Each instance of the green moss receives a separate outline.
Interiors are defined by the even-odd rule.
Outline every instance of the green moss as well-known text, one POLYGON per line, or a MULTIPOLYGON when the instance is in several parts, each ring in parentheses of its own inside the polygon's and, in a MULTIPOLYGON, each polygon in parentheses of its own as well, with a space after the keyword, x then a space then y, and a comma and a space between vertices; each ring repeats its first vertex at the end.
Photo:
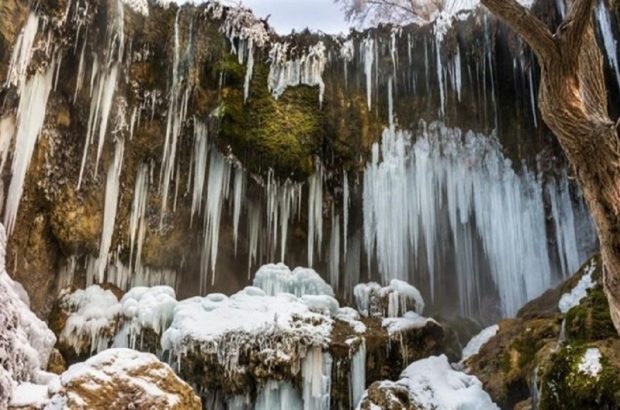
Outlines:
POLYGON ((291 87, 277 100, 270 95, 267 89, 267 67, 258 66, 250 89, 251 93, 247 103, 243 99, 243 91, 238 88, 228 88, 223 90, 224 102, 224 112, 219 140, 231 147, 233 152, 251 172, 260 173, 272 167, 278 177, 299 180, 305 179, 313 170, 313 156, 320 153, 323 137, 322 125, 324 121, 322 113, 318 108, 318 89, 305 86, 291 87))
POLYGON ((584 345, 567 345, 551 357, 550 362, 543 377, 541 395, 539 406, 540 410, 561 408, 569 410, 573 409, 578 410, 616 408, 620 400, 620 375, 617 368, 613 366, 606 357, 601 358, 602 370, 598 376, 593 377, 579 371, 579 364, 588 346, 584 345))
POLYGON ((618 337, 612 321, 606 296, 602 286, 599 285, 588 291, 588 296, 566 314, 566 336, 569 341, 577 341, 581 342, 601 340, 612 337, 618 337))

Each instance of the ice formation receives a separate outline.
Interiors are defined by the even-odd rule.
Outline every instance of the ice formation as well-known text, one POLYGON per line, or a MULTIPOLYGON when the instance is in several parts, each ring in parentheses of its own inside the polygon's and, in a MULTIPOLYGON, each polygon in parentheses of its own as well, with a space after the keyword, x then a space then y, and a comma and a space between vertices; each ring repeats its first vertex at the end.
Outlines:
POLYGON ((617 41, 613 33, 612 24, 612 19, 609 8, 606 4, 604 0, 598 2, 596 9, 596 15, 605 50, 609 63, 615 74, 617 84, 620 86, 620 63, 618 59, 618 50, 617 41))
POLYGON ((478 334, 472 338, 462 350, 462 355, 461 362, 465 361, 469 358, 477 354, 484 345, 492 338, 496 335, 499 330, 499 325, 493 325, 484 329, 478 334))
POLYGON ((592 275, 596 269, 596 260, 592 258, 577 285, 568 293, 563 294, 559 302, 559 310, 563 313, 567 313, 572 308, 578 305, 582 299, 586 297, 589 289, 593 288, 596 284, 592 277, 592 275))
POLYGON ((583 374, 593 378, 598 378, 602 370, 601 358, 601 354, 599 348, 588 348, 585 352, 578 365, 578 371, 583 374))
POLYGON ((104 289, 97 285, 93 285, 83 290, 79 289, 72 293, 62 295, 59 302, 61 307, 68 315, 65 325, 59 337, 60 342, 72 347, 78 354, 100 352, 108 348, 112 337, 116 329, 117 323, 122 307, 117 298, 112 291, 104 289))
MULTIPOLYGON (((488 264, 488 271, 498 289, 503 313, 510 316, 526 301, 538 295, 552 284, 552 272, 546 231, 542 183, 526 168, 520 176, 514 171, 510 162, 503 156, 495 138, 448 128, 443 123, 434 123, 420 130, 415 142, 408 133, 391 129, 384 130, 382 143, 373 145, 372 162, 367 166, 364 178, 364 241, 367 254, 376 256, 384 282, 393 278, 407 279, 414 269, 427 274, 431 297, 435 295, 435 286, 442 262, 453 259, 456 267, 455 273, 462 312, 470 315, 480 296, 477 289, 483 265, 488 264), (439 227, 448 224, 453 246, 438 246, 439 227), (482 249, 478 250, 473 238, 480 236, 482 249), (535 270, 538 275, 528 275, 535 270)), ((573 241, 574 227, 569 219, 559 225, 565 242, 573 241)), ((559 252, 571 250, 565 246, 559 252)), ((573 256, 561 255, 567 260, 573 256)))
POLYGON ((366 344, 363 339, 362 342, 357 350, 351 359, 350 383, 351 401, 352 406, 356 407, 363 397, 366 383, 366 344))
POLYGON ((355 299, 357 308, 362 315, 367 316, 399 317, 412 310, 420 314, 424 312, 425 303, 419 291, 413 286, 403 281, 397 279, 393 279, 388 286, 382 287, 378 284, 373 282, 367 284, 363 283, 356 285, 353 292, 355 299))
POLYGON ((122 347, 128 347, 134 349, 138 348, 142 351, 142 338, 144 330, 150 329, 159 337, 167 329, 172 321, 177 303, 175 291, 171 288, 166 286, 157 286, 152 288, 142 287, 135 287, 129 290, 121 299, 122 325, 114 341, 115 346, 122 347))
POLYGON ((18 383, 36 382, 41 376, 42 370, 46 368, 50 354, 56 342, 56 338, 49 328, 30 310, 27 296, 22 287, 8 276, 5 267, 6 245, 6 233, 4 227, 0 224, 0 407, 5 409, 13 395, 21 393, 16 390, 18 383))
POLYGON ((301 57, 290 60, 288 59, 289 43, 274 43, 269 53, 269 59, 271 63, 268 79, 268 89, 276 99, 280 97, 288 87, 294 87, 301 84, 319 87, 319 101, 322 105, 325 86, 322 76, 327 61, 325 44, 321 41, 309 48, 301 57))
POLYGON ((310 268, 297 267, 292 272, 284 263, 263 265, 256 273, 253 284, 264 291, 268 296, 275 296, 280 293, 289 293, 299 297, 306 295, 321 295, 334 296, 333 290, 321 277, 317 272, 310 268))
POLYGON ((386 329, 390 337, 395 337, 411 329, 420 329, 425 327, 430 322, 436 323, 433 319, 427 318, 420 315, 410 310, 399 317, 390 317, 382 319, 382 327, 386 329))
POLYGON ((239 348, 253 345, 262 350, 279 346, 289 352, 312 347, 326 347, 330 339, 331 329, 331 320, 328 316, 310 311, 309 307, 294 295, 282 293, 275 296, 268 296, 260 288, 249 287, 229 297, 221 294, 210 294, 203 298, 197 296, 178 303, 171 326, 164 333, 161 340, 162 348, 170 353, 174 361, 179 361, 188 349, 197 348, 204 353, 216 354, 220 363, 230 371, 238 370, 239 348))

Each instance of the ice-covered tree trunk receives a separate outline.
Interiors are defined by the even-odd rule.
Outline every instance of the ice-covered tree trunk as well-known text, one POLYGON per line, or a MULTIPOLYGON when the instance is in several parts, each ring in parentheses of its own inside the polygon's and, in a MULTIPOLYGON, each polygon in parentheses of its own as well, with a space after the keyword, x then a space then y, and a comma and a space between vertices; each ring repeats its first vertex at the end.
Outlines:
POLYGON ((520 35, 536 53, 542 71, 539 104, 543 119, 558 139, 575 172, 597 227, 605 269, 605 287, 615 328, 620 332, 620 144, 618 139, 617 124, 609 118, 602 56, 594 35, 592 15, 596 0, 574 0, 565 19, 553 35, 545 25, 515 0, 482 0, 483 4, 493 13, 500 17, 520 35))

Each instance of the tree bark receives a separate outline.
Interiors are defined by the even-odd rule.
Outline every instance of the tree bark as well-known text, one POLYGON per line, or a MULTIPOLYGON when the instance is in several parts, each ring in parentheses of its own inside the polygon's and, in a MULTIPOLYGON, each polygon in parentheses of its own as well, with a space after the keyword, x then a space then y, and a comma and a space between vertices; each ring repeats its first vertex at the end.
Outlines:
POLYGON ((483 4, 493 13, 502 19, 521 36, 537 55, 542 71, 539 104, 543 119, 556 136, 574 170, 596 225, 604 266, 604 284, 614 325, 620 335, 620 147, 617 126, 609 117, 602 55, 594 34, 592 15, 596 0, 574 0, 565 19, 553 35, 542 22, 514 0, 482 0, 483 4))

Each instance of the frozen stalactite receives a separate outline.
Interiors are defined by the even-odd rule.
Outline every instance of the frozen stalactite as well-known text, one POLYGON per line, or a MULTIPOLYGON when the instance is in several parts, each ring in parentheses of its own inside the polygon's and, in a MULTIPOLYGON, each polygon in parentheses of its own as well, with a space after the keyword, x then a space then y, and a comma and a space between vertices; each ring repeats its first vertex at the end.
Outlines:
POLYGON ((76 79, 76 83, 73 101, 75 103, 77 100, 78 93, 80 92, 83 87, 84 83, 85 72, 84 68, 85 62, 85 53, 87 42, 88 44, 87 38, 84 38, 83 44, 81 48, 80 57, 78 65, 78 73, 76 79))
POLYGON ((565 0, 555 0, 556 6, 557 9, 560 15, 560 17, 564 18, 566 14, 566 7, 565 0))
POLYGON ((347 250, 348 224, 349 218, 350 196, 350 192, 347 172, 345 170, 343 173, 343 236, 343 252, 345 259, 347 254, 347 250))
POLYGON ((372 162, 367 166, 364 178, 364 215, 365 247, 369 254, 376 255, 380 271, 386 281, 393 278, 408 278, 412 270, 411 262, 425 252, 425 266, 420 266, 427 275, 432 296, 436 280, 434 271, 448 259, 456 260, 456 276, 463 313, 471 312, 480 295, 476 285, 481 263, 473 251, 483 254, 489 265, 489 272, 498 290, 503 314, 512 315, 526 301, 538 295, 552 284, 552 276, 547 239, 542 185, 527 168, 520 176, 514 172, 509 161, 504 158, 495 139, 471 132, 464 135, 457 129, 450 129, 439 123, 435 123, 421 131, 415 144, 408 134, 398 131, 385 130, 381 147, 374 145, 372 162), (437 244, 439 225, 446 220, 453 236, 454 254, 445 253, 437 244), (482 242, 482 250, 471 249, 473 236, 478 236, 482 242))
POLYGON ((18 87, 18 89, 23 89, 28 77, 28 69, 33 55, 35 39, 39 28, 39 16, 32 11, 29 15, 25 25, 18 37, 15 45, 12 54, 7 75, 6 85, 12 85, 18 87))
POLYGON ((15 138, 16 143, 14 149, 11 170, 12 174, 5 205, 4 224, 9 234, 13 231, 22 194, 27 171, 39 136, 44 124, 48 100, 52 87, 55 69, 55 63, 53 58, 51 63, 44 72, 37 72, 27 81, 19 81, 22 85, 19 90, 20 98, 17 113, 17 122, 15 138))
POLYGON ((205 180, 207 174, 208 152, 208 130, 206 125, 195 118, 194 121, 194 140, 193 163, 193 190, 192 194, 191 219, 193 221, 194 216, 200 212, 203 196, 205 180))
MULTIPOLYGON (((297 183, 293 183, 288 179, 283 182, 279 182, 275 177, 273 169, 270 169, 268 173, 266 190, 267 208, 267 231, 269 242, 269 249, 274 250, 278 242, 278 234, 280 238, 280 260, 283 261, 286 254, 286 248, 288 236, 288 227, 292 218, 295 213, 294 211, 299 208, 301 200, 301 192, 302 184, 297 183)), ((269 252, 271 260, 275 257, 274 252, 269 252)))
POLYGON ((181 51, 180 26, 179 21, 181 16, 182 8, 179 8, 176 15, 174 29, 175 29, 174 42, 174 57, 172 75, 172 85, 169 93, 166 128, 164 146, 161 163, 160 176, 161 208, 160 224, 163 224, 163 219, 168 208, 168 204, 170 185, 175 177, 177 145, 182 131, 183 124, 186 119, 189 100, 191 92, 191 87, 186 83, 186 74, 183 70, 183 64, 187 59, 191 52, 193 29, 193 19, 190 24, 189 31, 189 39, 185 53, 181 56, 181 51))
POLYGON ((349 377, 350 383, 351 404, 355 409, 362 398, 366 385, 366 344, 363 338, 361 343, 351 359, 351 368, 349 377))
POLYGON ((233 235, 235 254, 237 250, 238 235, 241 212, 243 205, 245 185, 245 173, 242 167, 239 164, 235 169, 234 177, 233 216, 233 235))
POLYGON ((249 96, 249 91, 251 79, 253 74, 254 60, 254 46, 253 39, 249 38, 247 45, 247 59, 246 72, 244 82, 244 101, 248 101, 247 100, 249 96))
POLYGON ((250 277, 251 272, 251 268, 257 261, 258 251, 259 237, 261 222, 261 217, 260 208, 254 204, 249 208, 247 213, 248 223, 247 222, 248 232, 248 280, 250 277))
POLYGON ((327 62, 326 50, 324 42, 320 41, 310 48, 300 57, 292 60, 288 60, 287 56, 289 49, 289 43, 274 43, 269 53, 270 67, 268 79, 268 89, 276 99, 280 97, 288 87, 294 87, 301 84, 319 87, 319 101, 322 105, 325 86, 322 76, 327 62))
POLYGON ((120 178, 122 166, 124 150, 124 141, 120 140, 116 142, 114 157, 108 169, 106 183, 104 210, 101 237, 99 248, 99 255, 95 274, 98 283, 103 283, 105 278, 105 273, 109 258, 110 247, 111 247, 118 206, 118 202, 120 190, 120 178))
POLYGON ((259 390, 254 409, 257 410, 300 410, 304 409, 304 405, 299 393, 290 382, 279 382, 270 380, 259 390))
POLYGON ((563 277, 566 278, 578 269, 581 262, 575 226, 575 216, 569 189, 568 177, 566 171, 564 171, 558 184, 547 184, 547 190, 554 226, 556 245, 558 249, 558 256, 563 277))
POLYGON ((201 259, 201 290, 206 291, 207 281, 209 270, 213 274, 211 282, 213 285, 215 278, 215 270, 219 245, 219 237, 221 218, 224 201, 228 198, 230 189, 230 181, 232 166, 228 159, 216 150, 211 150, 207 183, 207 197, 204 216, 204 241, 201 259))
POLYGON ((142 249, 146 232, 146 213, 148 197, 149 180, 148 182, 149 167, 145 164, 141 164, 138 169, 134 189, 134 196, 131 210, 129 227, 130 241, 130 267, 136 267, 136 271, 141 269, 142 249), (135 260, 133 258, 135 251, 135 260))
POLYGON ((327 352, 323 352, 320 347, 315 347, 309 350, 302 363, 302 393, 304 410, 329 410, 330 406, 331 372, 332 362, 331 355, 327 352))
POLYGON ((367 101, 368 109, 370 110, 372 106, 373 77, 373 67, 375 63, 375 41, 372 37, 368 37, 362 41, 360 45, 360 53, 362 56, 364 63, 364 72, 366 79, 366 87, 367 101))
POLYGON ((537 93, 534 85, 533 72, 530 66, 527 71, 528 82, 529 86, 530 102, 531 111, 534 125, 537 129, 538 126, 538 112, 536 104, 536 99, 537 93))
POLYGON ((355 55, 355 51, 354 44, 353 40, 350 39, 343 42, 340 49, 340 56, 343 62, 344 78, 346 87, 348 84, 348 64, 353 61, 355 55))
POLYGON ((332 205, 331 218, 332 223, 331 230, 329 261, 329 269, 330 285, 337 290, 341 287, 339 282, 340 276, 340 216, 335 212, 333 203, 332 205))
POLYGON ((317 158, 316 163, 316 172, 310 177, 308 185, 309 186, 308 203, 308 266, 312 268, 315 249, 315 244, 318 245, 317 249, 319 260, 321 256, 322 235, 323 227, 323 167, 317 158))
POLYGON ((608 59, 609 63, 615 74, 617 84, 620 88, 620 63, 618 57, 618 48, 617 41, 614 35, 613 30, 612 19, 609 8, 605 4, 605 0, 599 0, 596 10, 596 15, 603 43, 608 59))

